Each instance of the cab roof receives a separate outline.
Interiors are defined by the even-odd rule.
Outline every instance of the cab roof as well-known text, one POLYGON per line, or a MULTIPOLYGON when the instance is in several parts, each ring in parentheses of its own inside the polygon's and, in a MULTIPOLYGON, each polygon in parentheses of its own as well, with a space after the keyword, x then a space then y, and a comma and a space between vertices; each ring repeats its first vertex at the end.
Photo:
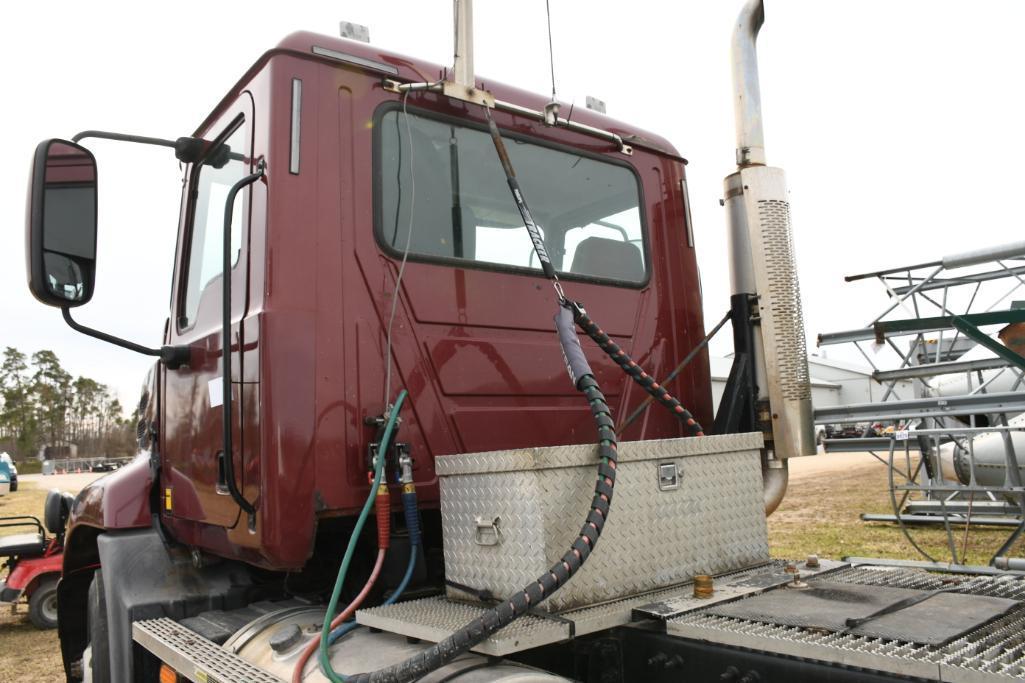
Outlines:
MULTIPOLYGON (((255 73, 275 54, 287 53, 333 64, 344 64, 403 82, 421 82, 442 80, 447 70, 445 66, 388 51, 367 43, 305 31, 298 31, 288 35, 273 49, 262 55, 225 97, 218 106, 197 129, 197 135, 227 100, 235 96, 255 73)), ((575 122, 616 133, 628 144, 687 162, 671 143, 663 137, 583 107, 572 106, 560 101, 561 111, 575 122)), ((549 100, 544 96, 496 81, 491 81, 477 76, 476 83, 478 88, 488 91, 498 99, 541 112, 549 100)))

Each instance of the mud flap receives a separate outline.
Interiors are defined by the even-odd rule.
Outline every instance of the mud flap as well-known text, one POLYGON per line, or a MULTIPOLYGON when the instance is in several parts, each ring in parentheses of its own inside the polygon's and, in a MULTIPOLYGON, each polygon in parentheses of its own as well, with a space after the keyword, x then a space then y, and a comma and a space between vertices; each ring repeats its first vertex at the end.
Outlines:
POLYGON ((247 604, 248 590, 251 584, 248 573, 240 570, 238 564, 226 561, 211 567, 195 568, 187 549, 182 546, 167 546, 155 530, 151 528, 103 534, 97 538, 107 610, 111 673, 115 680, 133 680, 134 654, 132 635, 132 621, 164 617, 179 620, 207 610, 239 608, 247 604))

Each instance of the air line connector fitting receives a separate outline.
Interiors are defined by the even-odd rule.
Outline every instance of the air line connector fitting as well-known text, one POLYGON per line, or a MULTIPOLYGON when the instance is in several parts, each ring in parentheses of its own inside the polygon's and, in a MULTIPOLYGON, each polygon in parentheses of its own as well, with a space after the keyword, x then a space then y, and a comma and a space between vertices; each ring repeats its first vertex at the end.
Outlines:
POLYGON ((399 474, 398 480, 401 485, 401 499, 403 506, 403 511, 410 542, 414 549, 422 543, 418 505, 415 484, 413 478, 413 460, 407 449, 400 449, 398 462, 399 474))
POLYGON ((412 458, 406 450, 402 449, 398 458, 399 478, 399 483, 403 484, 403 490, 405 491, 407 487, 413 485, 413 462, 412 458))
POLYGON ((365 416, 362 421, 366 427, 376 427, 376 433, 374 437, 367 445, 367 469, 372 472, 376 469, 378 457, 383 457, 387 467, 389 455, 397 451, 402 446, 397 441, 398 431, 401 427, 402 417, 397 417, 395 421, 395 431, 388 452, 380 453, 380 445, 388 418, 394 406, 389 403, 383 414, 375 416, 365 416))

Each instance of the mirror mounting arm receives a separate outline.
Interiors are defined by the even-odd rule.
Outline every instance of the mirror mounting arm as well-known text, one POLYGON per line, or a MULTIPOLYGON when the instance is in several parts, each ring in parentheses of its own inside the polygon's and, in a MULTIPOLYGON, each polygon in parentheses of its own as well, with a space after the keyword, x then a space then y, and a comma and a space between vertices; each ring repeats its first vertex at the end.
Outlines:
POLYGON ((64 320, 71 328, 78 332, 144 355, 155 356, 169 369, 175 370, 190 363, 191 357, 190 349, 187 345, 170 346, 166 345, 159 348, 149 348, 91 328, 82 325, 73 319, 67 306, 61 308, 64 320))
POLYGON ((77 133, 71 140, 76 143, 83 139, 90 138, 101 139, 165 147, 174 149, 176 158, 183 163, 193 163, 199 159, 206 150, 208 143, 200 138, 190 137, 181 137, 175 140, 103 131, 93 130, 88 130, 77 133))

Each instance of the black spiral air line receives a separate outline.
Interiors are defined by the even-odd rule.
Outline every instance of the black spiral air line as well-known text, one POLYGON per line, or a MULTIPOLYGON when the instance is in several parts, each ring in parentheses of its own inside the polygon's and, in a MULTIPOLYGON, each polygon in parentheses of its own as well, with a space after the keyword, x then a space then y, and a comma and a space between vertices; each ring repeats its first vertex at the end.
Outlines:
POLYGON ((568 304, 573 313, 574 322, 615 362, 637 383, 649 394, 662 405, 671 411, 687 428, 691 436, 705 436, 702 427, 685 407, 651 376, 647 373, 595 323, 590 319, 583 307, 573 301, 568 304))
POLYGON ((582 566, 597 542, 609 512, 616 475, 617 441, 610 409, 593 375, 587 373, 576 382, 576 388, 586 396, 596 424, 599 438, 598 449, 600 460, 591 508, 578 537, 564 556, 534 582, 463 627, 444 640, 403 662, 371 673, 358 674, 345 679, 353 683, 406 683, 417 679, 439 668, 486 639, 537 605, 569 580, 582 566))

